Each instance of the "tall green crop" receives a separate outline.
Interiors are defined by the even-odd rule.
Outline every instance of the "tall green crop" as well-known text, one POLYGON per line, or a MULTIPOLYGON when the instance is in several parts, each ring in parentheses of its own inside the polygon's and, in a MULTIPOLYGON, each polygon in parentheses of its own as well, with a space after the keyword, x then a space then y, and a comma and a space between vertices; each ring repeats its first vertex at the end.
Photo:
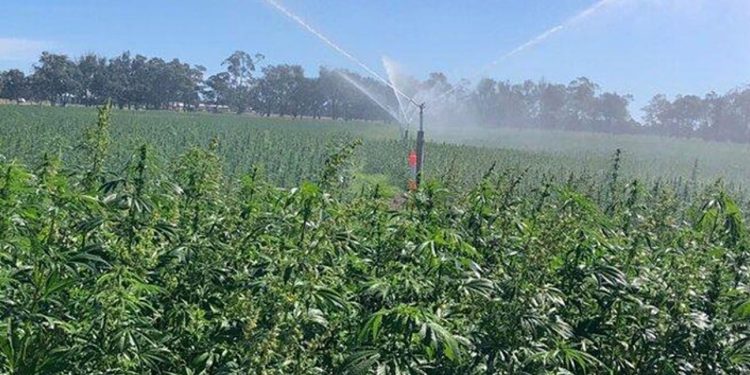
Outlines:
MULTIPOLYGON (((10 159, 0 161, 0 347, 0 373, 117 374, 320 374, 416 374, 659 373, 740 374, 750 372, 748 266, 748 230, 740 194, 723 182, 705 185, 690 177, 688 194, 679 178, 641 178, 628 169, 628 153, 603 156, 601 170, 593 160, 556 169, 543 163, 573 161, 539 154, 448 145, 430 146, 431 179, 418 192, 384 196, 385 184, 397 185, 406 146, 354 128, 328 139, 316 133, 329 129, 346 130, 352 124, 309 123, 310 129, 276 119, 273 125, 216 117, 223 124, 206 129, 184 116, 184 129, 168 114, 114 112, 111 119, 88 127, 94 147, 67 148, 65 140, 42 139, 40 149, 29 148, 33 132, 23 135, 22 126, 15 126, 9 142, 28 152, 25 163, 10 159), (393 181, 375 179, 351 189, 358 174, 388 175, 393 181)), ((62 121, 83 114, 75 111, 53 113, 62 121)))

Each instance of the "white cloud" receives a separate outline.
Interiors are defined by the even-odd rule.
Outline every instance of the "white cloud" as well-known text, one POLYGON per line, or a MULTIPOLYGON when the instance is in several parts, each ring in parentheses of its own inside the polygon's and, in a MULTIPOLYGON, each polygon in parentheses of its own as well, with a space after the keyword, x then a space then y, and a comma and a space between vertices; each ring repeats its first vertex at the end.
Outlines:
POLYGON ((51 43, 44 41, 34 40, 22 38, 10 38, 0 37, 0 60, 9 61, 31 61, 36 60, 43 50, 49 49, 52 45, 51 43))

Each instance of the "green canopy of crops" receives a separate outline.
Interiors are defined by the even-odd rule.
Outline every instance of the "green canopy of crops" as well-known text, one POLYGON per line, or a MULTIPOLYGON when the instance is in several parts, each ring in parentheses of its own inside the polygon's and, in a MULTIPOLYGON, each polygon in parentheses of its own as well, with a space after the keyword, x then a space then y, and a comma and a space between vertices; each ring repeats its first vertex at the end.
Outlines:
POLYGON ((453 184, 450 176, 431 179, 416 193, 401 194, 379 182, 356 184, 354 155, 364 144, 344 138, 296 185, 279 188, 260 167, 228 173, 219 140, 187 149, 168 163, 161 162, 159 151, 145 145, 133 147, 121 163, 114 163, 109 112, 105 107, 76 147, 76 163, 61 162, 59 150, 51 149, 34 163, 0 160, 0 373, 121 374, 536 374, 541 373, 608 374, 740 374, 750 372, 748 234, 741 209, 721 183, 705 186, 623 178, 619 152, 605 175, 533 176, 525 169, 505 166, 480 170, 469 184, 453 184))

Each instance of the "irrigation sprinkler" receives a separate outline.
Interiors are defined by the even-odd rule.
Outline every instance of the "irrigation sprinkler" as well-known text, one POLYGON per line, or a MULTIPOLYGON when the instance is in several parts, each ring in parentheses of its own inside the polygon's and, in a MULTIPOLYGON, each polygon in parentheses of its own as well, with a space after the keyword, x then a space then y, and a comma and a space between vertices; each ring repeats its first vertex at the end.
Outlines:
POLYGON ((416 140, 416 148, 409 151, 408 160, 409 167, 411 174, 410 178, 407 184, 410 191, 415 191, 418 189, 422 179, 422 173, 424 158, 424 120, 423 112, 424 114, 425 103, 418 104, 412 101, 411 102, 419 108, 419 127, 416 140))
MULTIPOLYGON (((424 158, 424 143, 423 114, 425 103, 418 104, 414 99, 405 94, 400 90, 391 82, 380 75, 360 60, 338 45, 307 23, 301 18, 286 8, 277 0, 264 0, 269 4, 322 41, 334 50, 356 64, 361 68, 372 76, 378 79, 388 86, 392 88, 398 100, 400 95, 419 108, 420 124, 419 130, 417 134, 417 142, 416 147, 413 180, 409 180, 409 190, 416 190, 419 186, 422 176, 422 169, 424 158)), ((354 80, 348 80, 384 109, 387 107, 382 105, 372 96, 355 84, 354 80)), ((408 139, 408 128, 404 135, 405 139, 408 139)), ((409 162, 411 168, 412 158, 410 152, 409 162)), ((400 100, 399 105, 402 111, 402 116, 404 113, 400 100)), ((612 1, 610 0, 601 0, 604 1, 612 1)))

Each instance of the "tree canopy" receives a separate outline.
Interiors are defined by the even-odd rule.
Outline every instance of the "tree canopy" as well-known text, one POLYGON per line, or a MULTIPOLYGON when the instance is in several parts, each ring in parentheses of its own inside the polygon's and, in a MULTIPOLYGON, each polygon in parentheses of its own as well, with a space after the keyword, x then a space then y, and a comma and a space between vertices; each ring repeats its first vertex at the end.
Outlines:
MULTIPOLYGON (((110 100, 118 107, 139 109, 230 110, 239 114, 250 111, 263 115, 382 121, 403 121, 399 109, 399 101, 393 89, 378 80, 345 70, 321 67, 316 77, 308 76, 302 66, 293 64, 264 64, 265 56, 236 50, 221 63, 222 71, 206 76, 207 68, 175 59, 169 60, 126 52, 111 58, 88 54, 72 59, 66 55, 43 52, 29 76, 16 68, 0 73, 0 98, 16 101, 27 99, 59 105, 100 105, 110 100)), ((736 89, 724 95, 710 93, 702 97, 692 95, 678 96, 672 100, 663 95, 656 95, 643 110, 644 116, 639 122, 630 113, 631 96, 602 90, 599 85, 584 76, 565 84, 529 80, 521 83, 484 79, 472 86, 466 81, 451 83, 445 73, 433 72, 423 81, 410 77, 405 78, 413 90, 408 93, 421 100, 440 99, 440 105, 431 107, 432 116, 452 126, 464 126, 468 123, 478 126, 572 130, 617 133, 650 133, 681 137, 695 137, 723 141, 750 142, 750 88, 736 89)))

